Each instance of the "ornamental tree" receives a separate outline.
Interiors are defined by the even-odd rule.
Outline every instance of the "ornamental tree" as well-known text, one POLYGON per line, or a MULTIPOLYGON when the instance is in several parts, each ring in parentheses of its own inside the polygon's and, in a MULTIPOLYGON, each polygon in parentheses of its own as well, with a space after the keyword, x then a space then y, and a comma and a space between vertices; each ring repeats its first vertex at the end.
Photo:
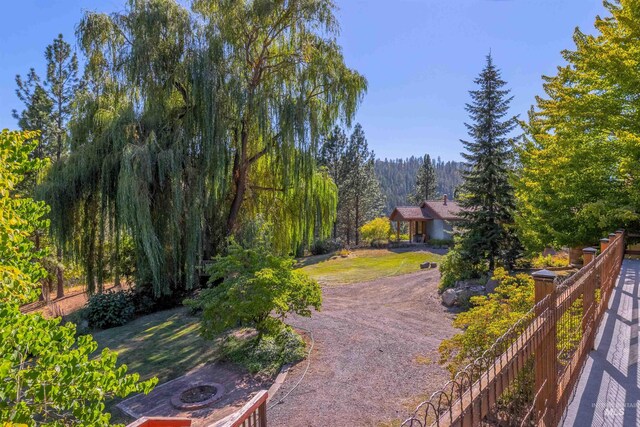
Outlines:
POLYGON ((275 255, 266 244, 258 243, 247 249, 232 240, 226 254, 217 256, 209 270, 211 283, 220 283, 201 292, 197 299, 185 301, 189 305, 202 310, 202 331, 205 336, 210 338, 223 331, 238 326, 253 326, 261 333, 281 326, 281 321, 290 313, 306 316, 311 316, 311 309, 319 310, 321 306, 321 289, 318 283, 300 270, 294 270, 295 259, 275 255), (276 317, 269 317, 272 312, 276 317))
POLYGON ((366 223, 362 226, 360 231, 363 239, 372 243, 379 241, 387 241, 390 237, 392 233, 391 223, 388 218, 384 217, 380 217, 372 220, 366 223))

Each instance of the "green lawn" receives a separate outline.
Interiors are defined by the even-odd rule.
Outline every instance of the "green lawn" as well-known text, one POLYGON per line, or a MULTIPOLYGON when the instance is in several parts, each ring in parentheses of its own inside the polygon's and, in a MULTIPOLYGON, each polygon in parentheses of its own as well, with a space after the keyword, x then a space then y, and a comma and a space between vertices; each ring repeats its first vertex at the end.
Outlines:
POLYGON ((301 269, 322 284, 331 286, 335 285, 348 284, 372 280, 379 278, 405 274, 420 270, 420 264, 426 261, 439 262, 443 256, 425 251, 374 249, 353 251, 348 257, 344 258, 338 256, 322 255, 309 257, 300 261, 301 269))
POLYGON ((126 364, 129 368, 129 372, 138 372, 143 380, 156 376, 161 383, 182 375, 191 369, 199 365, 213 360, 219 357, 217 342, 204 340, 200 335, 198 318, 188 315, 187 308, 176 308, 141 317, 123 326, 92 333, 101 348, 107 347, 118 353, 118 362, 126 364))

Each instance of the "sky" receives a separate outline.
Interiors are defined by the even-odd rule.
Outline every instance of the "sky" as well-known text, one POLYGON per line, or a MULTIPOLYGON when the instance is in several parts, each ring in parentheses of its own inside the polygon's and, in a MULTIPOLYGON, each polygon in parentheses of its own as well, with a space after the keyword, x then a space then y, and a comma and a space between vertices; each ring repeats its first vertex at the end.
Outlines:
MULTIPOLYGON (((514 96, 510 113, 524 117, 537 96, 543 94, 541 75, 554 75, 557 66, 564 64, 560 51, 573 48, 572 35, 576 26, 591 34, 596 16, 606 14, 601 0, 337 0, 337 15, 341 28, 339 38, 347 65, 364 75, 368 81, 368 90, 354 120, 362 124, 370 146, 379 158, 396 158, 427 154, 446 160, 460 160, 461 140, 467 137, 465 103, 469 101, 468 91, 474 88, 473 80, 481 70, 489 50, 514 96)), ((110 12, 124 10, 125 0, 2 0, 3 24, 0 28, 0 128, 17 128, 10 111, 23 108, 15 94, 15 74, 26 74, 32 66, 41 75, 45 74, 44 48, 60 33, 75 46, 75 27, 85 10, 110 12)))

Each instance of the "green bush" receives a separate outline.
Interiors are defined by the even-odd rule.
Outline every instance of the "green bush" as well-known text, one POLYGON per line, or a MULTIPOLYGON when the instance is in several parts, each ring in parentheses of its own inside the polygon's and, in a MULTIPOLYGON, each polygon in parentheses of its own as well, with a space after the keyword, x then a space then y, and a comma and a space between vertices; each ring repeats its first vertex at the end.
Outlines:
POLYGON ((243 366, 252 373, 272 375, 278 372, 283 365, 300 361, 306 356, 304 340, 288 326, 284 326, 263 334, 247 339, 241 339, 230 335, 226 340, 222 349, 223 355, 225 359, 243 366))
POLYGON ((131 291, 108 291, 106 292, 92 295, 89 299, 85 310, 86 318, 90 327, 104 329, 118 326, 122 326, 134 318, 136 311, 131 291))
POLYGON ((330 253, 335 251, 341 249, 341 244, 337 241, 333 239, 326 239, 322 240, 318 240, 314 241, 310 248, 311 255, 321 255, 330 253))
POLYGON ((443 258, 440 264, 441 281, 439 287, 439 292, 443 292, 445 290, 454 286, 456 281, 479 278, 486 272, 483 268, 485 266, 475 266, 471 263, 466 261, 456 249, 451 249, 443 258))
POLYGON ((202 310, 202 330, 204 335, 211 338, 221 332, 239 326, 253 326, 261 333, 268 331, 275 320, 269 316, 273 313, 278 319, 278 323, 290 313, 306 316, 311 316, 311 308, 318 310, 321 304, 322 296, 319 284, 300 270, 294 270, 295 259, 275 255, 264 245, 246 249, 231 241, 226 255, 216 257, 209 270, 211 282, 222 280, 220 284, 212 288, 202 290, 199 296, 185 301, 185 305, 202 310))
POLYGON ((451 247, 453 243, 451 240, 443 239, 429 239, 428 243, 430 246, 437 247, 451 247))

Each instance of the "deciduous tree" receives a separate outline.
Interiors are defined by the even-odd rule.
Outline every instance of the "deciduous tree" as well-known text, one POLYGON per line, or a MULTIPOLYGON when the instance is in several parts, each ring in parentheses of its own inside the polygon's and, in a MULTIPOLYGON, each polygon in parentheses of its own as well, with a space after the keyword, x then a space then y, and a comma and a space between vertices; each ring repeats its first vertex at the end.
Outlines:
POLYGON ((61 325, 61 319, 46 319, 40 314, 22 314, 19 308, 21 304, 32 302, 37 295, 38 283, 46 273, 38 261, 44 255, 43 250, 38 251, 31 237, 35 231, 46 227, 47 223, 43 218, 47 211, 47 206, 20 193, 18 185, 26 174, 39 172, 45 162, 32 156, 37 134, 31 132, 10 132, 5 130, 0 133, 0 374, 0 420, 10 423, 49 426, 109 426, 110 415, 104 412, 104 400, 117 396, 122 397, 134 392, 149 392, 157 380, 139 382, 138 374, 128 375, 126 366, 116 366, 116 354, 106 349, 98 356, 94 355, 98 344, 88 335, 76 337, 75 324, 61 325))

